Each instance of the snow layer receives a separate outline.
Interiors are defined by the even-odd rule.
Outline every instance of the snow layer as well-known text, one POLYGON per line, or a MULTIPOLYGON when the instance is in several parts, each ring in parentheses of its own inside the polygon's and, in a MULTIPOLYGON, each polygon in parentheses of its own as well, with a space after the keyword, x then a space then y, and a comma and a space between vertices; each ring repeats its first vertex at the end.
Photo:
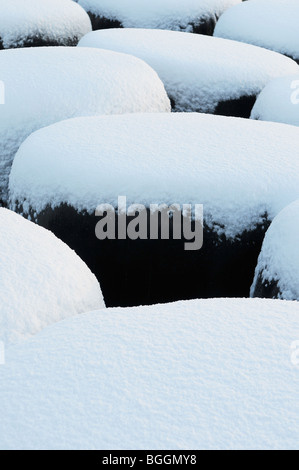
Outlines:
POLYGON ((191 23, 201 18, 205 19, 214 16, 218 17, 228 8, 241 2, 241 0, 152 0, 79 0, 79 4, 88 11, 93 14, 111 19, 116 19, 120 21, 124 27, 129 28, 133 27, 166 29, 181 30, 187 30, 191 23))
POLYGON ((29 337, 49 325, 65 318, 97 308, 105 307, 100 287, 95 277, 79 257, 66 245, 58 239, 50 232, 24 219, 20 216, 6 209, 0 208, 0 340, 7 344, 14 343, 29 337))
POLYGON ((285 57, 264 49, 231 41, 201 35, 170 31, 134 29, 110 29, 92 32, 88 34, 80 41, 79 46, 98 47, 123 52, 134 55, 144 60, 157 71, 166 88, 169 96, 174 99, 177 111, 196 111, 213 113, 218 103, 225 100, 238 99, 243 96, 257 95, 271 79, 292 74, 299 73, 298 65, 293 61, 285 57))
POLYGON ((91 23, 88 16, 82 7, 69 0, 0 0, 0 38, 4 48, 18 47, 22 47, 26 40, 37 37, 50 42, 56 41, 58 45, 66 45, 70 42, 79 41, 82 36, 91 30, 91 23))
POLYGON ((285 54, 299 61, 299 43, 298 28, 299 6, 298 0, 250 0, 237 5, 225 12, 218 22, 215 29, 214 35, 219 37, 237 40, 260 46, 285 54))
POLYGON ((35 130, 61 120, 73 117, 102 114, 140 112, 163 112, 170 111, 170 104, 163 86, 156 73, 146 64, 138 59, 127 55, 87 48, 47 47, 2 51, 0 55, 1 79, 5 86, 5 105, 0 105, 0 199, 5 198, 11 164, 15 154, 22 142, 35 130))
POLYGON ((254 281, 251 291, 252 296, 253 294, 260 274, 264 282, 277 281, 280 294, 280 298, 288 300, 299 300, 299 246, 298 242, 299 226, 299 199, 287 207, 275 218, 266 234, 261 253, 259 258, 254 281))
POLYGON ((8 350, 6 356, 6 364, 0 367, 0 449, 222 449, 297 449, 299 439, 299 413, 298 390, 299 386, 298 351, 292 349, 294 341, 299 339, 299 303, 256 299, 218 299, 214 300, 200 300, 148 307, 108 310, 80 315, 51 326, 33 338, 8 350))
POLYGON ((299 126, 299 75, 275 79, 268 84, 259 96, 252 111, 251 118, 255 119, 278 122, 299 126))
POLYGON ((109 203, 116 207, 118 196, 126 196, 128 204, 139 203, 148 206, 155 203, 178 204, 204 204, 205 220, 221 232, 233 237, 247 229, 254 228, 256 223, 261 222, 265 213, 272 219, 288 204, 299 197, 299 168, 298 147, 299 129, 293 126, 194 113, 137 114, 118 116, 104 116, 72 119, 47 127, 31 135, 23 144, 17 154, 11 171, 10 184, 11 207, 15 210, 15 202, 23 205, 24 214, 28 213, 30 207, 38 213, 48 205, 55 207, 64 202, 76 208, 93 213, 100 203, 109 203))

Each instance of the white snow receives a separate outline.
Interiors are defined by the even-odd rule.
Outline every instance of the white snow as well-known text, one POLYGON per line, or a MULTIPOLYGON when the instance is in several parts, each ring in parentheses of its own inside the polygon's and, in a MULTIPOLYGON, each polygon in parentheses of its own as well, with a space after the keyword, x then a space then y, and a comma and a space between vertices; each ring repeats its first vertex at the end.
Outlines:
POLYGON ((299 6, 298 0, 249 0, 233 7, 224 13, 218 22, 215 29, 214 35, 219 37, 237 40, 263 47, 285 54, 297 60, 299 59, 299 41, 298 28, 299 6))
POLYGON ((299 227, 299 199, 287 207, 275 218, 266 234, 261 253, 256 270, 254 282, 250 293, 253 295, 259 274, 262 275, 263 281, 277 281, 280 292, 280 298, 288 300, 299 300, 299 247, 298 243, 299 227))
POLYGON ((91 31, 91 23, 89 17, 82 7, 70 0, 0 0, 0 37, 4 48, 21 47, 27 39, 36 37, 40 37, 45 40, 54 41, 58 44, 65 45, 70 41, 78 40, 85 34, 91 31))
POLYGON ((236 42, 202 35, 170 31, 135 29, 110 29, 91 32, 81 39, 79 46, 97 47, 131 54, 142 59, 155 69, 165 86, 169 96, 175 100, 176 111, 196 111, 213 113, 219 102, 259 94, 268 82, 274 78, 299 73, 298 65, 290 59, 267 50, 236 42))
POLYGON ((266 211, 271 220, 287 205, 299 197, 299 166, 298 149, 299 129, 295 126, 210 115, 191 113, 136 114, 117 116, 105 116, 71 119, 40 130, 30 136, 23 144, 17 154, 11 171, 10 185, 11 206, 14 210, 16 201, 23 205, 23 210, 26 214, 30 207, 39 213, 48 205, 55 207, 64 202, 70 204, 79 211, 85 210, 93 214, 98 204, 107 203, 117 206, 119 196, 126 196, 128 204, 143 204, 147 206, 158 203, 173 204, 204 204, 204 214, 206 222, 220 232, 232 238, 261 222, 266 211))
POLYGON ((163 112, 170 111, 170 104, 163 85, 157 75, 148 65, 136 58, 127 55, 87 48, 55 47, 17 49, 1 51, 0 58, 0 77, 5 86, 5 105, 0 105, 0 198, 5 199, 9 173, 12 161, 18 148, 28 135, 40 128, 64 119, 79 116, 116 113, 145 112, 163 112))
POLYGON ((199 300, 147 307, 120 309, 111 309, 80 315, 51 326, 33 338, 6 351, 6 364, 0 367, 0 449, 7 449, 179 449, 297 449, 299 440, 299 348, 295 349, 299 336, 299 303, 256 299, 218 299, 214 300, 199 300))
POLYGON ((261 93, 258 98, 252 111, 251 118, 269 121, 279 122, 299 126, 299 73, 298 75, 280 78, 274 80, 269 83, 261 93))
POLYGON ((213 16, 219 17, 226 9, 237 4, 242 0, 149 0, 79 0, 79 4, 88 11, 98 16, 105 17, 109 19, 116 19, 120 21, 124 27, 158 28, 161 29, 186 30, 190 29, 190 23, 202 18, 204 19, 213 16))
POLYGON ((6 209, 0 208, 0 340, 7 345, 27 338, 47 326, 70 316, 105 307, 100 287, 95 277, 81 259, 70 248, 48 231, 24 219, 20 216, 6 209))

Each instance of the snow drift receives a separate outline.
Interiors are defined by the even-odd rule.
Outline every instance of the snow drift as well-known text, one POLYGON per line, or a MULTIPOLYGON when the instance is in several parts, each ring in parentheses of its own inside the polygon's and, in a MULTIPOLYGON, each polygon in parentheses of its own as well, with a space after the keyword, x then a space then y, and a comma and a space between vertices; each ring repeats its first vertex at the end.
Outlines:
POLYGON ((215 30, 214 35, 220 37, 249 43, 279 52, 299 61, 298 21, 299 13, 299 5, 298 0, 249 0, 233 7, 224 13, 217 24, 215 30))
POLYGON ((298 65, 290 59, 271 51, 232 41, 204 36, 171 31, 135 29, 108 29, 89 33, 80 41, 79 46, 96 47, 131 54, 138 57, 148 63, 159 75, 171 100, 175 111, 191 111, 249 117, 256 97, 271 79, 278 77, 299 73, 298 65))
POLYGON ((104 29, 108 27, 115 26, 129 28, 133 27, 166 29, 191 32, 204 32, 207 34, 212 34, 217 20, 222 13, 228 8, 239 3, 242 0, 183 0, 153 0, 149 1, 145 0, 79 0, 79 4, 83 6, 90 15, 93 23, 93 29, 104 29))
POLYGON ((10 176, 10 207, 51 230, 77 252, 99 279, 108 306, 122 306, 146 304, 199 297, 248 296, 264 235, 271 221, 285 206, 299 197, 298 127, 280 124, 192 113, 163 113, 91 117, 68 120, 37 131, 24 142, 17 153, 10 176), (94 211, 101 203, 110 204, 117 209, 118 196, 126 196, 128 204, 143 204, 147 209, 152 204, 192 204, 204 204, 204 247, 197 252, 185 252, 183 240, 98 240, 95 236, 95 228, 99 220, 94 211))
POLYGON ((78 118, 64 121, 42 129, 32 134, 21 146, 14 160, 9 183, 11 205, 13 209, 17 203, 23 207, 22 214, 29 214, 29 208, 38 214, 49 205, 53 208, 63 203, 67 203, 79 211, 85 210, 91 214, 100 203, 108 203, 116 207, 118 195, 126 195, 128 204, 140 203, 148 207, 153 202, 205 204, 205 220, 212 226, 217 225, 219 232, 233 238, 262 220, 262 215, 267 212, 271 220, 288 204, 299 196, 299 171, 298 148, 299 129, 287 125, 192 113, 156 114, 146 113, 117 116, 105 116, 78 118))
POLYGON ((266 86, 258 97, 256 102, 252 110, 251 117, 253 119, 278 122, 299 126, 299 74, 291 76, 276 79, 272 81, 266 86))
POLYGON ((0 49, 4 49, 20 47, 41 46, 75 46, 82 37, 91 30, 91 23, 89 17, 82 7, 69 0, 0 0, 0 49))
POLYGON ((50 232, 24 219, 20 216, 6 209, 0 208, 0 233, 1 237, 0 252, 0 338, 6 345, 25 339, 51 324, 68 317, 94 309, 105 307, 100 287, 94 276, 80 258, 50 232))
POLYGON ((276 298, 299 301, 299 248, 298 244, 299 224, 299 199, 287 207, 275 218, 266 234, 261 253, 259 258, 254 281, 251 291, 251 296, 276 298))
POLYGON ((224 299, 220 300, 200 300, 132 309, 112 309, 80 315, 51 326, 33 338, 8 350, 6 356, 6 364, 0 367, 0 449, 178 449, 297 449, 299 437, 298 369, 299 355, 294 348, 299 336, 299 303, 256 299, 224 299))
POLYGON ((49 47, 1 51, 0 57, 1 79, 5 86, 5 105, 0 106, 0 199, 6 201, 8 178, 14 156, 20 145, 33 131, 58 121, 72 117, 102 114, 144 112, 159 112, 170 111, 170 105, 163 85, 155 72, 146 64, 138 59, 127 55, 87 48, 49 47))

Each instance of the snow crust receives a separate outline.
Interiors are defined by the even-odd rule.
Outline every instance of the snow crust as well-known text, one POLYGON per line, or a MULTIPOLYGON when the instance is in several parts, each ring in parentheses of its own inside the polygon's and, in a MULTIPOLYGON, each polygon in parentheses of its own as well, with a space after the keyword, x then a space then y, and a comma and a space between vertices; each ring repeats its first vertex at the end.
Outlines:
POLYGON ((251 119, 256 119, 284 123, 299 126, 299 74, 297 75, 275 79, 268 84, 258 97, 251 114, 251 119))
POLYGON ((0 199, 6 199, 8 178, 13 158, 21 143, 35 130, 64 119, 80 116, 103 114, 141 112, 170 112, 170 104, 163 85, 155 72, 145 63, 134 57, 105 50, 99 50, 88 48, 46 47, 36 48, 6 50, 1 52, 0 61, 1 79, 5 86, 5 105, 0 105, 0 199))
POLYGON ((293 126, 235 118, 192 113, 135 114, 118 116, 105 116, 71 119, 40 130, 30 136, 23 144, 16 155, 10 178, 10 188, 11 208, 16 209, 17 202, 23 206, 23 213, 28 214, 30 208, 39 213, 48 205, 54 208, 65 202, 80 211, 85 210, 92 214, 99 204, 107 203, 117 207, 119 196, 126 196, 128 204, 144 204, 147 208, 151 204, 203 204, 205 221, 221 234, 234 237, 262 222, 266 212, 271 221, 286 205, 299 198, 299 168, 298 147, 299 129, 293 126))
POLYGON ((287 207, 275 218, 266 234, 261 253, 259 258, 254 281, 251 291, 252 296, 259 276, 262 276, 263 281, 267 282, 276 281, 280 292, 279 298, 289 300, 299 300, 299 247, 298 243, 299 227, 299 199, 287 207))
POLYGON ((20 216, 6 209, 0 208, 0 340, 7 345, 23 340, 38 332, 47 326, 62 319, 94 309, 104 308, 105 306, 100 287, 95 277, 86 265, 68 246, 58 239, 50 232, 24 219, 20 216))
POLYGON ((299 339, 299 303, 256 299, 218 299, 214 300, 199 300, 147 307, 120 309, 111 309, 80 315, 51 326, 33 338, 8 350, 5 365, 0 366, 0 449, 180 449, 297 449, 299 439, 298 367, 299 357, 294 341, 299 339))
POLYGON ((216 36, 241 41, 270 49, 287 55, 299 61, 299 43, 298 28, 299 6, 298 0, 250 0, 235 6, 225 12, 217 23, 214 34, 216 36))
POLYGON ((169 95, 175 102, 175 111, 198 111, 208 113, 213 113, 219 102, 259 94, 269 81, 277 77, 299 73, 298 65, 290 59, 271 51, 237 42, 201 35, 170 31, 138 29, 109 29, 91 32, 81 39, 79 46, 97 47, 130 54, 138 57, 148 63, 157 72, 164 84, 169 95))
POLYGON ((190 29, 190 23, 202 18, 205 19, 214 16, 218 17, 228 8, 239 3, 242 0, 183 0, 153 0, 149 1, 145 0, 79 0, 79 4, 88 11, 98 16, 102 16, 111 19, 116 19, 120 21, 124 27, 158 28, 161 29, 186 30, 190 29))
POLYGON ((84 9, 74 2, 67 0, 0 0, 0 37, 5 49, 13 47, 21 47, 28 38, 41 37, 50 41, 56 41, 57 44, 66 45, 68 41, 76 39, 79 41, 82 36, 91 31, 91 23, 87 14, 84 9))

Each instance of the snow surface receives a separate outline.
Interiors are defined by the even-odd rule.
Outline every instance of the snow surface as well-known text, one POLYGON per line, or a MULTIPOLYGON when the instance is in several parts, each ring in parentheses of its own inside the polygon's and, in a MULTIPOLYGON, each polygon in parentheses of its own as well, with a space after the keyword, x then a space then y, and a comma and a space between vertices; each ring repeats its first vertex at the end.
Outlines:
POLYGON ((271 220, 287 205, 299 197, 299 168, 298 147, 299 131, 297 127, 280 124, 194 113, 135 114, 118 116, 105 116, 71 119, 40 130, 30 136, 23 144, 17 154, 11 171, 10 186, 11 206, 14 210, 16 201, 23 205, 24 214, 28 213, 30 207, 39 213, 48 205, 55 207, 64 202, 70 204, 79 211, 85 210, 92 214, 100 203, 109 203, 116 207, 118 196, 126 196, 128 204, 136 203, 148 206, 155 203, 178 204, 204 204, 204 214, 206 222, 220 232, 232 238, 262 221, 266 211, 271 220))
POLYGON ((83 313, 92 309, 105 307, 100 287, 95 277, 84 263, 70 248, 48 231, 24 219, 20 216, 6 209, 0 208, 0 235, 1 239, 0 250, 0 338, 6 345, 25 339, 51 324, 76 314, 83 313))
POLYGON ((261 93, 258 98, 252 111, 251 118, 269 121, 279 122, 299 126, 299 74, 294 76, 279 78, 270 82, 261 93))
POLYGON ((170 104, 163 85, 157 75, 148 65, 136 58, 127 55, 87 48, 55 47, 1 50, 0 60, 1 79, 5 85, 5 105, 0 106, 0 198, 5 199, 11 163, 18 148, 28 135, 40 128, 64 119, 80 116, 103 114, 139 112, 163 112, 170 111, 170 104))
POLYGON ((0 0, 0 37, 4 48, 21 47, 28 38, 41 37, 45 40, 54 41, 62 45, 66 45, 69 40, 79 39, 92 29, 90 20, 84 9, 70 0, 0 0))
POLYGON ((195 22, 199 19, 209 18, 213 16, 219 17, 226 9, 241 2, 241 0, 149 0, 79 0, 79 4, 88 11, 98 16, 119 20, 125 28, 129 28, 133 27, 184 30, 190 30, 190 23, 195 22))
POLYGON ((103 310, 74 317, 54 325, 27 341, 6 351, 6 364, 0 367, 0 449, 7 449, 207 449, 297 449, 299 440, 299 404, 298 400, 299 378, 299 354, 292 347, 299 338, 299 303, 256 299, 219 299, 215 300, 199 300, 147 307, 103 310))
POLYGON ((177 111, 196 111, 213 113, 219 102, 234 99, 238 99, 243 96, 257 95, 272 78, 299 73, 298 65, 294 61, 271 51, 232 41, 201 35, 170 31, 135 29, 109 29, 91 32, 81 39, 79 46, 98 47, 131 54, 142 59, 155 69, 163 82, 170 97, 174 99, 177 111))
POLYGON ((277 281, 280 292, 280 298, 288 300, 299 300, 299 246, 298 242, 299 226, 299 199, 287 207, 275 218, 266 234, 261 253, 259 258, 254 281, 251 291, 252 296, 253 295, 259 275, 262 275, 263 281, 277 281))
POLYGON ((263 47, 285 54, 299 61, 299 41, 298 28, 299 6, 298 0, 249 0, 233 7, 224 13, 218 22, 215 29, 214 35, 219 37, 237 40, 263 47))

